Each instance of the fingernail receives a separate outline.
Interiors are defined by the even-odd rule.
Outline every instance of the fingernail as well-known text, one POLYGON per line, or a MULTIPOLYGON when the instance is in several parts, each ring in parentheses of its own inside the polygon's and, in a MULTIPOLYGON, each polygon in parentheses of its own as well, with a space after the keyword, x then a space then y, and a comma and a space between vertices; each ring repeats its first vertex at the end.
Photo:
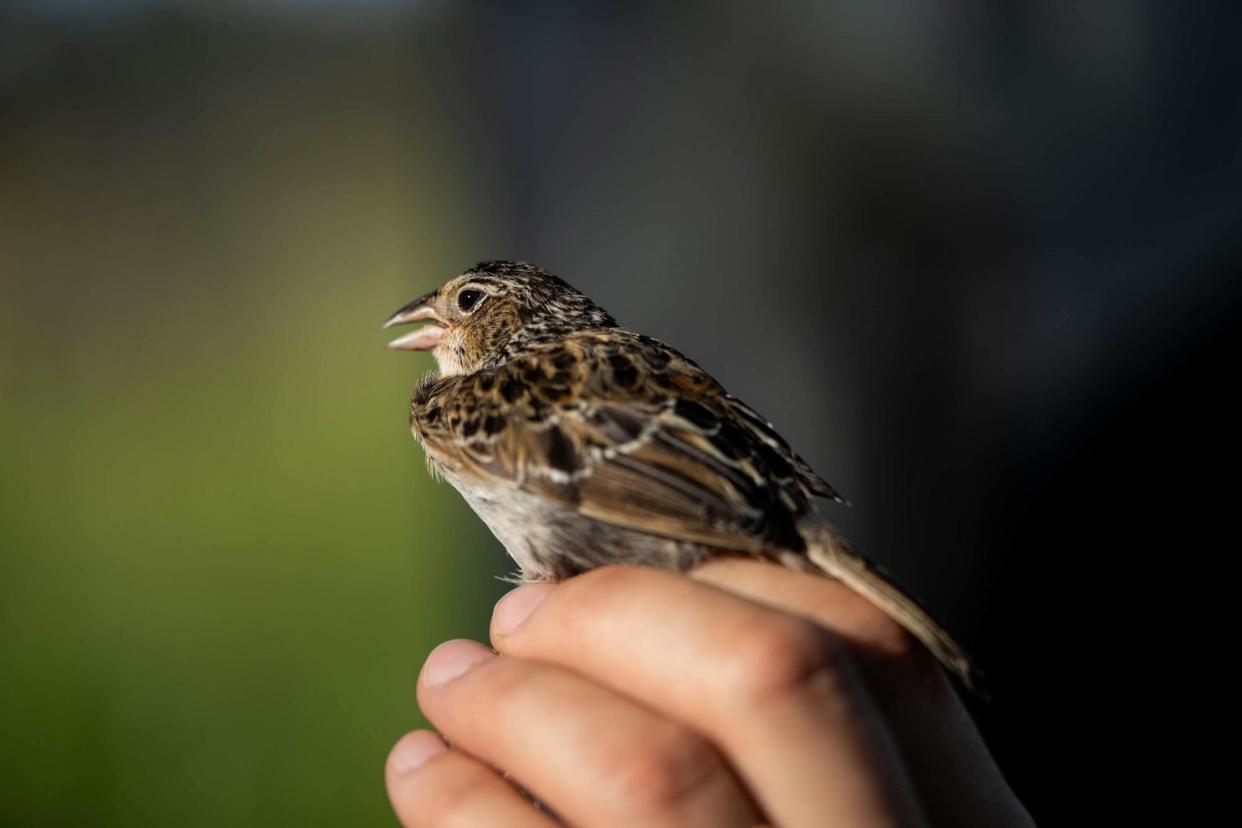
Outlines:
POLYGON ((395 771, 403 775, 414 770, 432 758, 446 751, 447 747, 439 736, 429 731, 414 731, 401 739, 391 753, 390 760, 395 771))
POLYGON ((491 650, 475 642, 466 640, 453 640, 441 644, 432 651, 424 665, 421 676, 428 686, 439 686, 457 678, 479 663, 492 659, 495 655, 491 650))
POLYGON ((531 584, 522 586, 508 593, 499 601, 494 609, 492 627, 493 632, 501 636, 511 634, 526 620, 554 588, 552 584, 531 584))

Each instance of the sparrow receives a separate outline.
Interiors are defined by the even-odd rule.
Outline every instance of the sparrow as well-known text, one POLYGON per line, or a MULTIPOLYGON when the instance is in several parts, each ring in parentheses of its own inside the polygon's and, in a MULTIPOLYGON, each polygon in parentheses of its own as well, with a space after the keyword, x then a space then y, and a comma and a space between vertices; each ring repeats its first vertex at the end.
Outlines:
POLYGON ((620 327, 609 313, 561 279, 532 264, 488 260, 400 308, 382 326, 428 323, 387 344, 393 350, 432 351, 438 367, 418 381, 410 400, 410 430, 424 448, 430 472, 451 484, 497 537, 520 568, 520 582, 555 582, 604 565, 619 564, 685 571, 708 558, 726 554, 750 556, 838 579, 901 624, 971 689, 978 679, 969 657, 927 611, 880 568, 860 555, 817 511, 816 497, 842 502, 841 496, 792 449, 771 424, 687 357, 657 339, 620 327))

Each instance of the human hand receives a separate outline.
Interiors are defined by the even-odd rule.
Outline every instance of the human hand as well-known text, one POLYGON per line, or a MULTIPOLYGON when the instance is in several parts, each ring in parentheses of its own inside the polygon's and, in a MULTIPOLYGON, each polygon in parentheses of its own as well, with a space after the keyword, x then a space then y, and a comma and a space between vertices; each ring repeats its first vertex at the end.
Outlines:
POLYGON ((556 585, 525 585, 501 599, 493 614, 491 636, 495 651, 470 641, 446 641, 427 658, 417 687, 420 707, 452 747, 431 731, 415 731, 400 739, 387 760, 386 781, 396 815, 406 827, 451 825, 554 826, 557 817, 526 800, 504 776, 518 782, 563 820, 583 825, 822 826, 960 825, 1027 826, 1034 824, 1005 783, 963 707, 932 658, 899 625, 836 581, 751 560, 732 558, 709 562, 686 577, 649 569, 605 567, 556 585))

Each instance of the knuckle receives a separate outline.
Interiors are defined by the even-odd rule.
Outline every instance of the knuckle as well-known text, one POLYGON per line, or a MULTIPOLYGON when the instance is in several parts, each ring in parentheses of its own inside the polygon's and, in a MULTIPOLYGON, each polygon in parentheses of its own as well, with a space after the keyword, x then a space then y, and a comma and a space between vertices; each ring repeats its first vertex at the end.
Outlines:
POLYGON ((743 632, 735 637, 732 644, 732 693, 745 704, 761 704, 775 697, 808 691, 812 682, 821 682, 826 678, 837 684, 846 668, 844 648, 824 630, 809 621, 793 617, 777 617, 743 632))
POLYGON ((620 810, 638 817, 677 812, 715 772, 719 761, 712 749, 699 737, 678 725, 671 725, 656 734, 647 733, 640 739, 627 741, 606 751, 602 761, 601 778, 608 780, 611 796, 620 810))

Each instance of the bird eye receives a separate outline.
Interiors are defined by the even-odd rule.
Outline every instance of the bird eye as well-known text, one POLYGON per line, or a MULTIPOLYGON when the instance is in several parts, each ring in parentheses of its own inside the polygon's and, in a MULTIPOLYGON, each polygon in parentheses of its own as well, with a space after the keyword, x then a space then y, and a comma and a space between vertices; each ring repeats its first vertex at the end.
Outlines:
POLYGON ((460 292, 457 299, 459 307, 463 312, 467 312, 472 309, 484 295, 482 291, 472 289, 468 289, 460 292))

